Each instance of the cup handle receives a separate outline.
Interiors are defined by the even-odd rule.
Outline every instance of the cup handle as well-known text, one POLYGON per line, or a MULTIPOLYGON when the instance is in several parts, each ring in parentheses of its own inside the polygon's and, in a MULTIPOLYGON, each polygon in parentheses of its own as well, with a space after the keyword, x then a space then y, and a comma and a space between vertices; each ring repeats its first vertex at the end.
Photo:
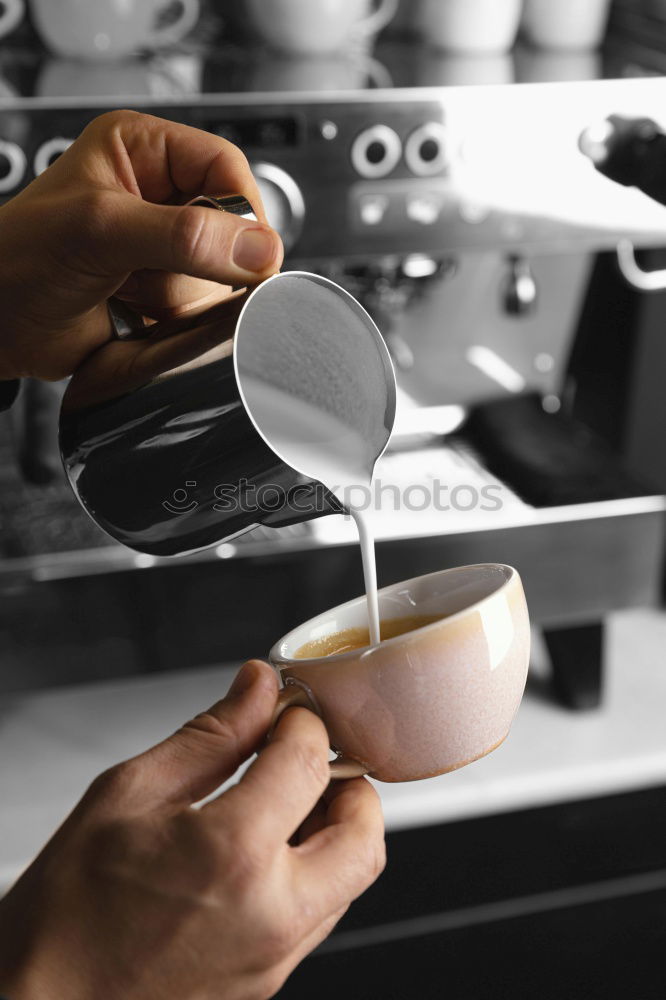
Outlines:
MULTIPOLYGON (((267 739, 269 743, 277 722, 286 709, 292 707, 302 707, 319 714, 305 687, 296 682, 287 683, 279 693, 278 698, 272 719, 267 739)), ((362 776, 368 773, 368 768, 358 761, 351 758, 341 756, 336 760, 329 763, 331 780, 347 779, 362 776)))
POLYGON ((371 36, 377 34, 392 21, 398 11, 400 0, 381 0, 376 10, 365 19, 359 22, 357 26, 357 30, 364 35, 371 36))
POLYGON ((24 0, 3 0, 2 7, 4 8, 0 14, 0 37, 3 37, 15 29, 21 21, 25 12, 25 7, 24 0))
POLYGON ((199 18, 200 10, 200 0, 178 0, 181 7, 181 12, 179 17, 175 22, 160 28, 155 28, 151 34, 150 45, 157 47, 175 45, 185 37, 195 26, 199 18))

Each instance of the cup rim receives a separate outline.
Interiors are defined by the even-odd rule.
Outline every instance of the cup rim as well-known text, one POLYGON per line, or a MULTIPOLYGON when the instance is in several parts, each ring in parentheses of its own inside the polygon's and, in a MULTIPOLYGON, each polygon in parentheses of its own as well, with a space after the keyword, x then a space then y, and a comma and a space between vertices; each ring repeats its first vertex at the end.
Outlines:
POLYGON ((382 641, 379 646, 367 645, 343 652, 321 657, 313 657, 299 658, 283 655, 280 650, 294 634, 330 614, 334 612, 339 612, 365 601, 367 596, 363 594, 317 615, 295 627, 279 639, 272 647, 269 653, 269 661, 279 669, 294 665, 304 665, 316 662, 336 663, 364 655, 375 649, 389 647, 405 640, 406 636, 415 637, 441 626, 444 622, 448 624, 480 608, 487 602, 494 598, 519 577, 517 569, 507 564, 497 563, 481 563, 464 566, 453 567, 414 577, 385 587, 378 590, 378 596, 386 595, 398 588, 403 588, 418 582, 467 570, 489 569, 502 571, 506 577, 497 589, 460 610, 428 624, 420 626, 410 631, 382 641))

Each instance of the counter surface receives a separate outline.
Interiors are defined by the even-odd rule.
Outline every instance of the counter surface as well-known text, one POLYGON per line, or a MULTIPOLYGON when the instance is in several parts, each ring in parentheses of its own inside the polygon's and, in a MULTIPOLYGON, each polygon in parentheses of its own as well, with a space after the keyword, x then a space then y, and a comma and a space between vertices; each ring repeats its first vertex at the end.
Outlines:
MULTIPOLYGON (((430 824, 657 785, 666 783, 666 728, 662 719, 666 697, 666 613, 636 610, 613 615, 608 621, 605 700, 602 710, 577 715, 558 706, 548 694, 542 652, 536 644, 526 695, 508 741, 493 754, 457 772, 410 784, 389 785, 378 783, 389 830, 430 824)), ((237 667, 226 665, 175 674, 155 675, 117 682, 6 696, 0 708, 0 889, 9 885, 50 835, 95 775, 111 764, 144 750, 225 694, 237 667)))

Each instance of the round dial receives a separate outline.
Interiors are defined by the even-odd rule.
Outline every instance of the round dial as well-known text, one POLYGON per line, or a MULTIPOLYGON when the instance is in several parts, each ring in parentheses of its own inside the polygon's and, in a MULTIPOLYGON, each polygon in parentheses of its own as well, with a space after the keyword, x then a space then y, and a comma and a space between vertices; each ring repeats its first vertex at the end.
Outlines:
POLYGON ((287 253, 293 248, 301 234, 305 216, 305 203, 300 189, 292 177, 281 168, 271 163, 252 163, 252 170, 259 188, 270 225, 279 232, 287 253))
POLYGON ((410 170, 418 176, 431 176, 441 173, 449 162, 448 137, 445 126, 437 122, 429 122, 415 129, 408 138, 405 148, 405 159, 410 170))
POLYGON ((402 143, 400 138, 394 130, 383 124, 376 124, 362 131, 355 139, 351 151, 351 158, 353 167, 359 175, 368 179, 376 179, 385 177, 392 172, 399 162, 402 155, 402 143))

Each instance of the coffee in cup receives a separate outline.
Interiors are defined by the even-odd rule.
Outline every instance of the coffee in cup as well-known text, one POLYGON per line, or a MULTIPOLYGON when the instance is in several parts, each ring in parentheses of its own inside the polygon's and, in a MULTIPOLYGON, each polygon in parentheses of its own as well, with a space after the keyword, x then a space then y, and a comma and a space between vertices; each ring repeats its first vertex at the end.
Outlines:
MULTIPOLYGON (((320 639, 315 639, 304 644, 295 654, 295 659, 314 659, 334 655, 371 646, 369 628, 356 627, 346 629, 320 639)), ((380 624, 380 634, 382 642, 426 626, 440 620, 441 616, 437 615, 412 615, 401 618, 382 620, 380 624)))

